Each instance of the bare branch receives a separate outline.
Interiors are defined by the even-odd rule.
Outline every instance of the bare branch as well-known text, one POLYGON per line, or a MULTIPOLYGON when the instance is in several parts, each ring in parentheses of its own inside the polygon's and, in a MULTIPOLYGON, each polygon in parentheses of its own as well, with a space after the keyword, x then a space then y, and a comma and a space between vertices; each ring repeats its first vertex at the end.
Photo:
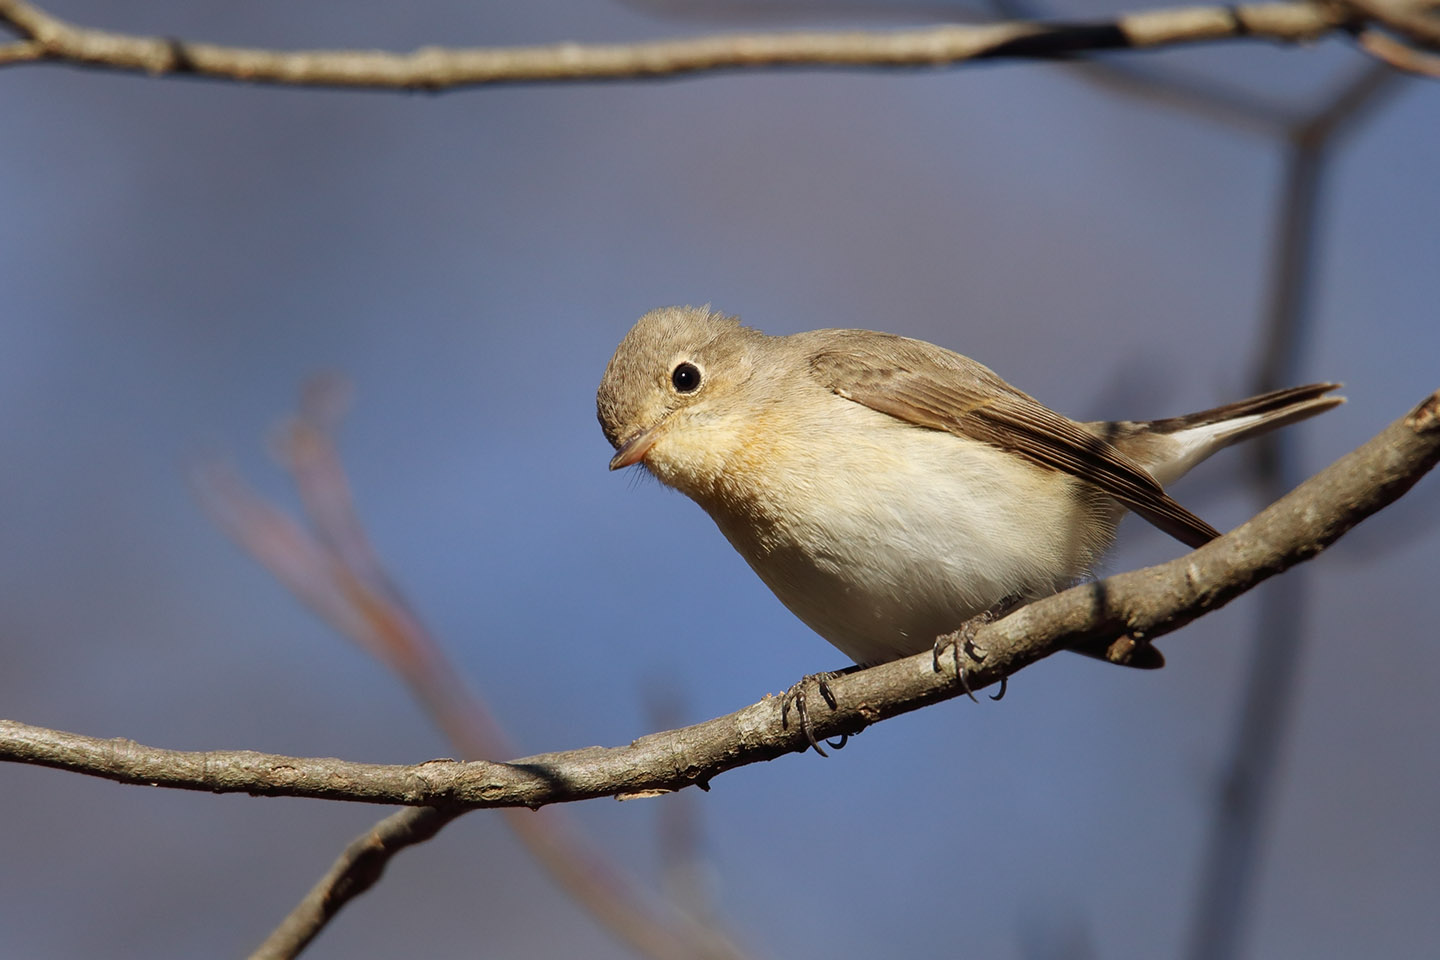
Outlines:
POLYGON ((1385 27, 1433 50, 1440 50, 1440 17, 1435 16, 1436 5, 1435 0, 1343 0, 1347 5, 1358 12, 1363 18, 1385 27))
MULTIPOLYGON (((556 811, 504 810, 510 825, 532 856, 593 916, 643 956, 668 960, 742 960, 744 953, 713 924, 685 917, 666 918, 640 901, 636 884, 612 869, 577 836, 566 820, 550 815, 556 811)), ((377 883, 391 858, 406 848, 429 840, 468 807, 408 807, 384 819, 349 844, 337 860, 251 956, 251 960, 288 960, 299 955, 345 905, 377 883)))
POLYGON ((402 849, 430 840, 446 825, 465 811, 457 809, 442 810, 431 806, 403 809, 381 821, 347 847, 322 879, 318 881, 282 922, 250 956, 250 960, 287 960, 298 955, 344 905, 378 881, 391 858, 402 849))
MULTIPOLYGON (((283 51, 241 48, 103 31, 69 24, 22 0, 0 0, 0 20, 40 47, 46 60, 155 75, 182 74, 247 82, 291 85, 440 90, 485 84, 655 78, 721 70, 806 66, 840 68, 934 68, 979 59, 1063 59, 1097 51, 1155 48, 1222 40, 1266 40, 1282 43, 1306 43, 1340 27, 1354 26, 1355 13, 1341 5, 1293 0, 1232 6, 1199 6, 1137 12, 1106 21, 1083 23, 1008 23, 988 25, 948 25, 897 31, 738 33, 630 44, 579 44, 494 48, 423 48, 410 53, 329 50, 283 51)), ((31 62, 28 57, 12 57, 12 62, 31 62)))
POLYGON ((32 41, 19 42, 0 45, 0 66, 11 64, 39 61, 48 57, 42 45, 32 41))
POLYGON ((1393 68, 1420 76, 1440 80, 1440 55, 1417 50, 1379 30, 1368 28, 1357 34, 1357 42, 1368 53, 1393 68))
POLYGON ((1355 13, 1357 22, 1356 39, 1360 47, 1379 61, 1393 68, 1419 76, 1440 77, 1440 3, 1435 0, 1340 0, 1355 13), (1396 37, 1404 37, 1408 44, 1396 37))
MULTIPOLYGON (((384 766, 325 759, 301 759, 238 751, 183 753, 47 730, 0 720, 0 758, 59 768, 125 782, 199 790, 448 807, 515 807, 670 790, 701 783, 729 769, 807 749, 806 734, 783 723, 779 699, 769 696, 750 707, 704 723, 643 737, 624 747, 583 749, 533 756, 506 764, 441 760, 410 766, 384 766)), ((1113 649, 1146 644, 1223 605, 1264 580, 1318 554, 1363 519, 1398 498, 1440 460, 1440 397, 1439 393, 1242 526, 1198 550, 1167 563, 1086 584, 1032 604, 978 631, 974 641, 985 659, 967 664, 971 688, 985 687, 1042 658, 1067 647, 1108 643, 1113 649)), ((935 673, 928 653, 880 665, 830 682, 839 704, 835 710, 811 715, 816 736, 854 734, 872 723, 961 694, 952 672, 935 673)))

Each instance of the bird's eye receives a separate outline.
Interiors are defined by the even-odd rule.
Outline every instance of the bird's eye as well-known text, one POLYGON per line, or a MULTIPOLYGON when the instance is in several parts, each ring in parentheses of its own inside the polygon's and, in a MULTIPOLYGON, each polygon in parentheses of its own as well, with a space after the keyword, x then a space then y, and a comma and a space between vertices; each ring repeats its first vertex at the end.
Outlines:
POLYGON ((695 391, 701 385, 701 373, 698 367, 689 362, 682 362, 676 366, 672 372, 671 378, 674 388, 681 393, 689 393, 695 391))

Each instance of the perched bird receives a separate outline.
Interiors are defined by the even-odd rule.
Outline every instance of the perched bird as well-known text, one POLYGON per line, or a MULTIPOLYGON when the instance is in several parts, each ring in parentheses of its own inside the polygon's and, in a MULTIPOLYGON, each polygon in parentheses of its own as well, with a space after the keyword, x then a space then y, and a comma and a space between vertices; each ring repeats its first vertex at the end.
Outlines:
POLYGON ((644 314, 619 344, 598 388, 597 413, 606 437, 616 449, 611 470, 641 464, 658 479, 696 501, 786 608, 857 663, 868 665, 931 649, 937 639, 1003 603, 1046 596, 1087 576, 1110 545, 1125 508, 1193 548, 1219 536, 1216 530, 1165 494, 1163 487, 1223 446, 1323 412, 1343 402, 1329 382, 1278 391, 1187 416, 1152 421, 1079 423, 1051 410, 975 361, 927 342, 872 331, 831 329, 774 337, 705 308, 667 307, 644 314))

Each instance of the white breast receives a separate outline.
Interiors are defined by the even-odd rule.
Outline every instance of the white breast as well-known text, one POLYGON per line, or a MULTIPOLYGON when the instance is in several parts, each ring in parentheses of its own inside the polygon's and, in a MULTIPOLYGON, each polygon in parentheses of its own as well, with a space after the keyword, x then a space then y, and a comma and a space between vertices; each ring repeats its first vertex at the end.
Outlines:
POLYGON ((985 444, 910 425, 838 397, 823 422, 804 424, 795 435, 817 441, 792 444, 766 458, 762 483, 740 485, 747 509, 710 510, 720 529, 783 603, 804 622, 858 663, 873 663, 929 649, 935 639, 1010 596, 1043 596, 1087 573, 1112 536, 1119 508, 1086 495, 1077 481, 985 444))

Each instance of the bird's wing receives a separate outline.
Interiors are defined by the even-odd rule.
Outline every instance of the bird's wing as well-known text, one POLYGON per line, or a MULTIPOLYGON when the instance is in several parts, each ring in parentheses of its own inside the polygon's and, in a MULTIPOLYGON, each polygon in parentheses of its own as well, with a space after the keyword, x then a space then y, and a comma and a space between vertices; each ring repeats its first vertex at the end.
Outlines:
POLYGON ((809 358, 811 374, 835 394, 906 422, 980 441, 1081 479, 1130 508, 1158 528, 1195 548, 1219 536, 1219 532, 1167 495, 1152 475, 1108 442, 1014 388, 978 362, 921 341, 865 331, 846 332, 838 344, 832 336, 824 349, 809 358))

